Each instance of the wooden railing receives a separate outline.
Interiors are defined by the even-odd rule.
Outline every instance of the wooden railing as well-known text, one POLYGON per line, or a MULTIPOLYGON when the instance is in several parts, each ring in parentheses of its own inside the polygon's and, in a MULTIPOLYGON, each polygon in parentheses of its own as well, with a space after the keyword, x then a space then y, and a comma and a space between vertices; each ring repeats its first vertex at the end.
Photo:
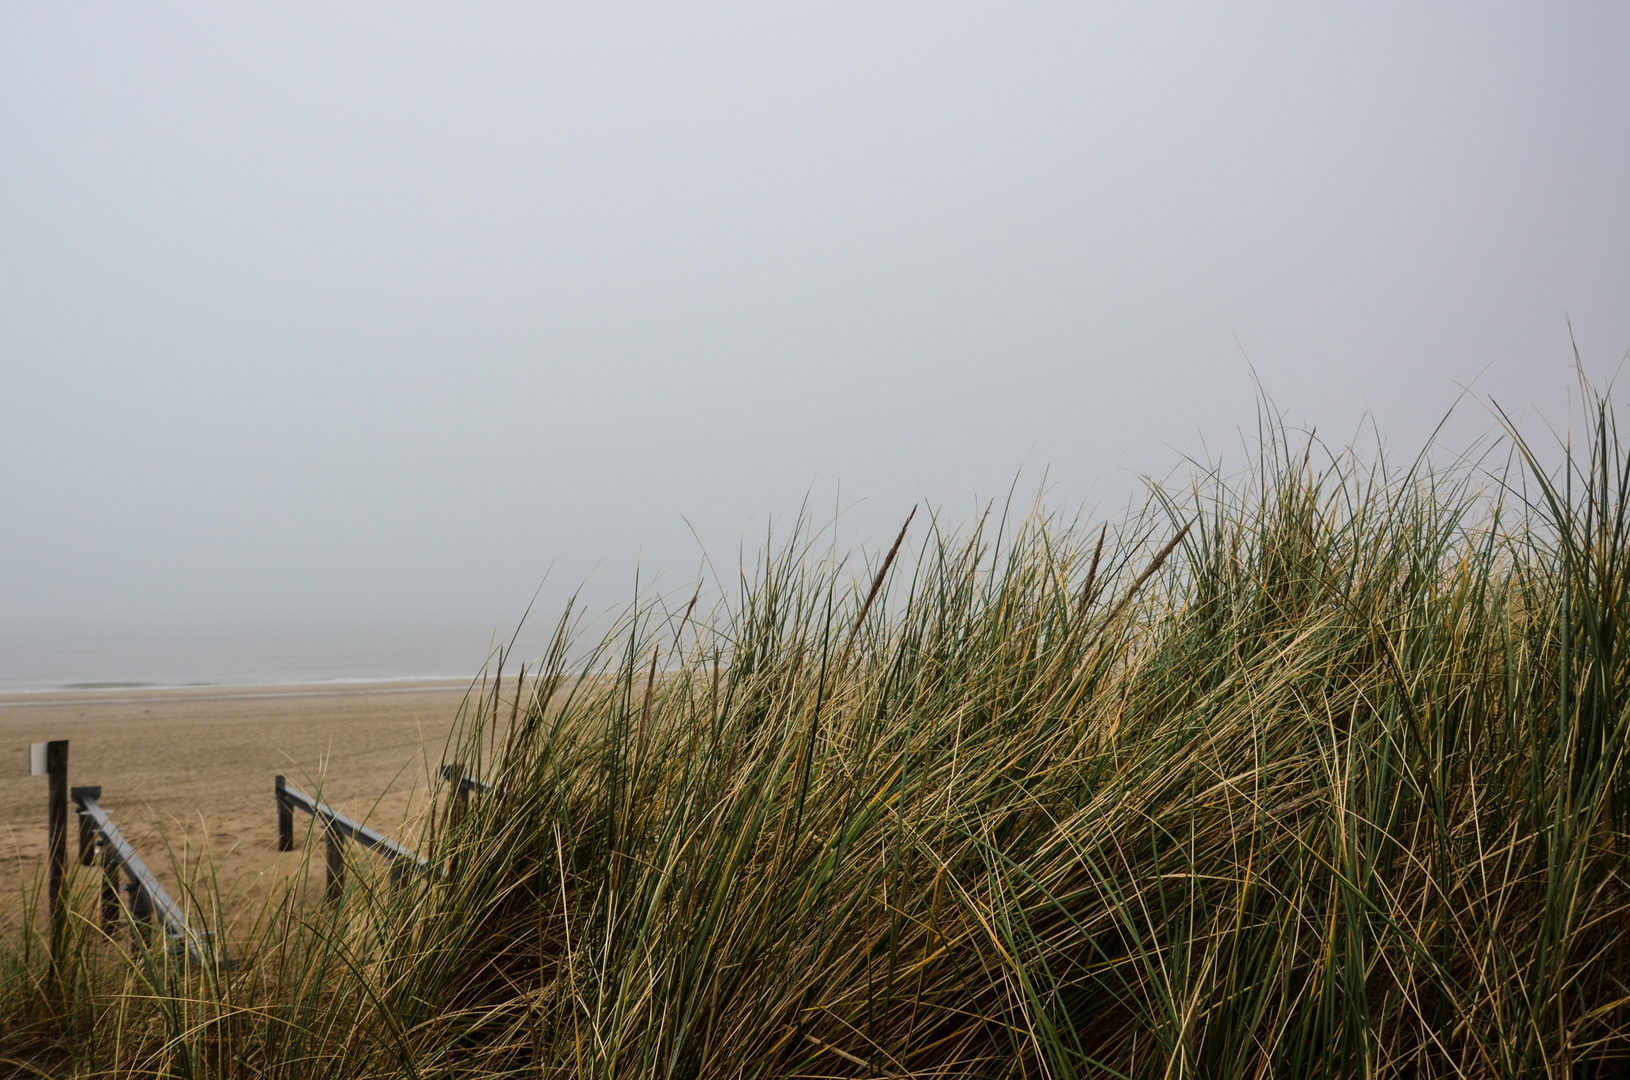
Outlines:
POLYGON ((423 873, 430 869, 429 863, 416 853, 392 841, 379 832, 351 818, 306 794, 286 780, 285 776, 277 775, 275 781, 279 832, 278 851, 293 851, 293 810, 298 809, 312 816, 322 827, 326 847, 325 860, 327 871, 326 897, 337 900, 343 891, 345 871, 343 846, 346 841, 355 842, 391 860, 391 881, 398 886, 404 883, 409 875, 423 873))
MULTIPOLYGON (((132 917, 140 925, 159 924, 168 942, 198 963, 225 964, 214 952, 209 934, 189 926, 184 909, 176 903, 100 804, 102 789, 98 786, 67 787, 68 741, 58 740, 30 746, 30 773, 48 776, 48 856, 54 950, 58 947, 68 912, 65 885, 67 806, 71 798, 79 821, 79 853, 81 865, 89 866, 100 860, 103 872, 98 918, 105 929, 113 929, 121 914, 119 875, 129 878, 124 888, 132 917)), ((300 809, 321 824, 326 846, 327 898, 336 901, 343 892, 345 872, 343 845, 352 841, 390 860, 392 883, 399 886, 412 876, 437 870, 417 853, 310 796, 279 775, 275 779, 279 851, 293 851, 293 810, 300 809)), ((490 785, 464 775, 462 765, 443 766, 442 777, 456 782, 453 822, 464 818, 470 794, 490 792, 490 785)))
MULTIPOLYGON (((278 816, 278 851, 294 851, 293 812, 297 809, 310 815, 321 824, 325 846, 326 885, 325 898, 337 901, 343 893, 345 873, 344 844, 349 840, 391 860, 390 879, 399 888, 411 876, 439 870, 418 854, 307 794, 287 781, 285 776, 277 775, 274 787, 278 816)), ((456 781, 452 818, 455 827, 467 814, 469 795, 490 792, 489 784, 465 775, 461 764, 442 766, 441 776, 450 782, 456 781)))
POLYGON ((185 951, 197 964, 216 963, 210 936, 189 926, 184 910, 170 896, 100 804, 101 790, 99 786, 72 787, 70 794, 79 818, 79 848, 80 864, 90 866, 100 857, 103 873, 99 912, 101 924, 108 930, 116 924, 120 913, 119 878, 121 870, 128 879, 127 890, 131 915, 139 923, 158 922, 172 947, 185 951))

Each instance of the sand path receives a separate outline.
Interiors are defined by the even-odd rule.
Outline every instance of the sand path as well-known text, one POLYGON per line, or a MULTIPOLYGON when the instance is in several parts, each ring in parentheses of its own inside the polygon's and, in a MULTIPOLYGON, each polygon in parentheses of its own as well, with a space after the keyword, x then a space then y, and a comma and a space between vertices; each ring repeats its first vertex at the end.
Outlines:
MULTIPOLYGON (((280 773, 341 811, 411 844, 431 779, 468 689, 467 682, 294 687, 84 691, 0 696, 0 932, 11 932, 23 913, 22 889, 42 877, 46 844, 46 780, 28 776, 29 743, 64 738, 70 740, 69 784, 102 786, 102 804, 173 893, 178 879, 177 862, 191 867, 205 854, 234 908, 253 910, 277 880, 299 868, 302 853, 277 854, 273 776, 280 773)), ((322 858, 318 850, 310 880, 320 885, 322 858)), ((78 847, 72 824, 68 843, 71 861, 78 847)), ((296 815, 298 840, 308 820, 296 815)))

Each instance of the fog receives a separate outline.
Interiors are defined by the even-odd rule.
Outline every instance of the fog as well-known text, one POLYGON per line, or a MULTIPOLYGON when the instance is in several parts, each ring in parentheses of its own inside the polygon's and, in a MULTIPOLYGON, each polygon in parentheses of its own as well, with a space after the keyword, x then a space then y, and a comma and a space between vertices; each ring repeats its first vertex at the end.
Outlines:
POLYGON ((1192 459, 1243 463, 1263 403, 1337 446, 1373 428, 1398 455, 1413 455, 1452 408, 1439 440, 1445 462, 1492 429, 1491 399, 1542 442, 1577 403, 1574 342, 1588 376, 1605 385, 1630 344, 1630 9, 1621 4, 1177 5, 72 5, 11 3, 0 10, 0 615, 13 639, 62 641, 99 631, 426 626, 475 637, 513 625, 534 595, 551 616, 577 588, 598 607, 645 587, 688 591, 706 553, 725 574, 806 503, 847 542, 884 546, 914 503, 958 521, 1011 490, 1102 516, 1192 459))

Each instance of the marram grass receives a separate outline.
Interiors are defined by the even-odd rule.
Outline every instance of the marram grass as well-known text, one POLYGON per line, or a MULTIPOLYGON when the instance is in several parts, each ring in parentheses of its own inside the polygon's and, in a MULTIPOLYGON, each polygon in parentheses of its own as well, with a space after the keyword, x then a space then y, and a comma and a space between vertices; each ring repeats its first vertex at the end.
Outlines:
MULTIPOLYGON (((291 892, 234 935, 235 970, 198 970, 158 950, 102 942, 89 906, 58 948, 26 934, 0 960, 0 1056, 22 1074, 303 1078, 503 1076, 642 1077, 927 1076, 1029 1077, 1608 1076, 1630 1071, 1630 772, 1625 762, 1630 683, 1630 472, 1606 405, 1563 471, 1548 477, 1518 451, 1513 471, 1393 472, 1270 433, 1250 477, 1155 491, 1146 511, 1110 524, 996 517, 954 534, 925 518, 887 560, 844 562, 802 534, 743 570, 737 595, 708 612, 641 599, 594 650, 572 640, 569 617, 515 714, 474 693, 450 761, 479 762, 493 787, 459 820, 445 795, 421 845, 442 872, 400 892, 359 865, 338 908, 291 892)), ((200 888, 189 902, 227 935, 226 906, 200 888)))

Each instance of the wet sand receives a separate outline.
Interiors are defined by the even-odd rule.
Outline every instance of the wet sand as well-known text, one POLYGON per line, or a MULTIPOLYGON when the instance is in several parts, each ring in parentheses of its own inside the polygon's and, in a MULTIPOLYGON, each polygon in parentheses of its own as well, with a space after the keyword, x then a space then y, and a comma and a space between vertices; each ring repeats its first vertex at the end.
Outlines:
MULTIPOLYGON (((69 783, 102 786, 102 805, 173 894, 178 865, 196 866, 201 856, 214 867, 219 887, 235 910, 256 910, 274 882, 300 868, 308 818, 296 814, 296 852, 278 854, 273 778, 280 772, 306 792, 412 846, 431 781, 470 684, 443 682, 229 688, 73 691, 0 695, 0 931, 15 927, 23 911, 22 890, 45 874, 47 781, 28 775, 28 747, 35 741, 69 739, 69 783)), ((323 857, 318 846, 309 880, 320 887, 323 857)), ((77 831, 70 820, 69 861, 77 855, 77 831)))

